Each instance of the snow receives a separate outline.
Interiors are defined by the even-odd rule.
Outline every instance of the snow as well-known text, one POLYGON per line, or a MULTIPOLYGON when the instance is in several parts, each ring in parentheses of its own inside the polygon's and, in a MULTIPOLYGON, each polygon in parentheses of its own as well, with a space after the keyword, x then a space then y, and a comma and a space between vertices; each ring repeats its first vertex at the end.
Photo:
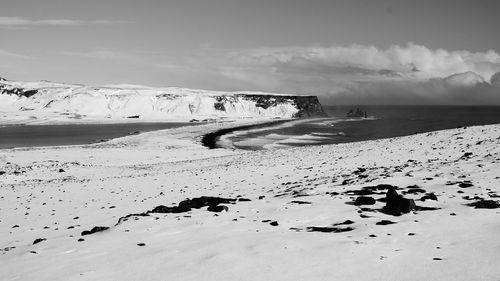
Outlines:
POLYGON ((133 122, 172 121, 188 121, 192 119, 223 118, 239 119, 244 118, 292 118, 299 110, 291 99, 266 108, 256 106, 256 101, 246 97, 250 95, 265 96, 270 99, 280 96, 289 96, 280 94, 242 91, 238 92, 228 92, 201 90, 174 87, 156 88, 134 85, 110 85, 98 87, 47 82, 33 82, 1 81, 0 85, 8 89, 19 88, 26 90, 38 90, 37 94, 30 97, 12 95, 0 93, 0 110, 1 124, 25 123, 30 124, 62 123, 105 122, 130 122, 129 116, 140 116, 133 122), (216 109, 216 104, 223 104, 223 109, 216 109))
POLYGON ((198 143, 202 134, 226 127, 248 124, 248 120, 216 123, 144 133, 92 145, 0 150, 0 191, 0 275, 2 280, 447 280, 497 280, 500 273, 499 209, 475 209, 466 205, 468 196, 496 200, 500 190, 500 125, 469 127, 388 139, 344 144, 250 151, 223 149, 208 150, 198 143), (367 211, 348 203, 356 198, 343 192, 377 184, 394 184, 402 189, 414 184, 437 195, 438 201, 420 201, 421 194, 406 194, 405 198, 415 198, 417 205, 441 208, 433 211, 415 211, 396 218, 378 211, 384 203, 378 202, 367 211), (160 205, 170 206, 188 198, 203 196, 236 197, 240 195, 252 201, 227 205, 228 212, 212 213, 203 208, 180 214, 157 214, 134 218, 115 226, 117 219, 131 213, 141 213, 160 205), (352 219, 354 230, 340 233, 306 232, 308 226, 329 226, 352 219), (80 233, 95 226, 109 226, 110 230, 82 237, 80 233), (465 188, 449 183, 469 180, 473 187, 465 188), (397 223, 384 226, 374 224, 381 220, 391 220, 397 223), (361 167, 366 169, 362 177, 355 173, 361 167), (312 204, 294 204, 298 199, 312 204), (48 239, 34 245, 36 238, 48 239), (277 227, 265 220, 278 221, 277 227))

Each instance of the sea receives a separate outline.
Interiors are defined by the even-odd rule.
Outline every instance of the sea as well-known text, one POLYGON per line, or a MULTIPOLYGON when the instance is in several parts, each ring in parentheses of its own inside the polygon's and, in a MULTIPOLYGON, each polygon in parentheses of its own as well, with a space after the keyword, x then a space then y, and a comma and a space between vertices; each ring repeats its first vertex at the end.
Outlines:
MULTIPOLYGON (((221 137, 218 143, 225 147, 233 147, 249 150, 260 150, 274 148, 344 143, 410 135, 420 133, 460 127, 500 123, 500 106, 323 106, 324 110, 329 116, 324 118, 300 119, 287 122, 281 122, 276 125, 258 127, 247 130, 238 130, 221 137), (358 109, 367 112, 367 118, 357 118, 347 117, 348 111, 358 109)), ((0 126, 0 149, 19 147, 74 145, 97 143, 111 139, 139 133, 157 130, 174 128, 193 124, 194 123, 143 123, 56 125, 32 125, 0 126)))
POLYGON ((22 147, 76 145, 96 143, 106 141, 115 138, 151 131, 173 128, 190 125, 194 123, 168 122, 170 123, 129 123, 107 124, 93 124, 49 125, 24 125, 0 126, 0 149, 22 147))
POLYGON ((308 119, 292 121, 269 127, 264 127, 243 131, 236 131, 221 138, 221 143, 241 149, 258 150, 273 148, 344 143, 393 137, 404 136, 420 133, 460 127, 500 123, 500 106, 323 106, 324 111, 328 114, 327 118, 308 119), (348 111, 358 109, 367 113, 367 117, 359 118, 347 117, 348 111))

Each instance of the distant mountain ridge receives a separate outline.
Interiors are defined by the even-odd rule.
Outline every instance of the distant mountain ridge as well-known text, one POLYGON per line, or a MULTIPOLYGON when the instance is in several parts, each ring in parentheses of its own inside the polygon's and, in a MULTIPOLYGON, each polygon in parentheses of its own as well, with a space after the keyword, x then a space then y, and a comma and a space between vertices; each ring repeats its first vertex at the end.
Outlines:
POLYGON ((4 117, 28 115, 32 118, 82 119, 88 118, 102 120, 110 119, 115 120, 126 118, 135 118, 145 120, 155 120, 211 118, 296 118, 326 116, 316 96, 289 95, 283 94, 244 91, 230 92, 199 90, 175 87, 157 88, 133 85, 116 85, 95 87, 73 84, 62 84, 45 81, 35 82, 27 82, 11 81, 3 79, 0 83, 0 113, 4 113, 4 117))

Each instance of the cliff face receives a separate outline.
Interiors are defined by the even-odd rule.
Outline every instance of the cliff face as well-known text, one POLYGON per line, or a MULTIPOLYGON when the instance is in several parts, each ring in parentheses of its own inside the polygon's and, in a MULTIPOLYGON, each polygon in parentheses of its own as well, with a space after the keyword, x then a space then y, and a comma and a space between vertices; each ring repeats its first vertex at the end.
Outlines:
POLYGON ((324 112, 320 103, 316 96, 296 96, 288 95, 290 96, 281 95, 277 96, 261 95, 252 95, 248 94, 243 96, 244 98, 255 102, 255 107, 260 107, 265 109, 269 107, 276 106, 277 104, 290 103, 294 105, 298 110, 292 117, 296 118, 315 117, 325 117, 326 113, 324 112))
POLYGON ((171 87, 167 88, 153 88, 127 85, 100 87, 90 87, 79 85, 70 85, 45 82, 28 83, 7 81, 0 81, 0 112, 19 112, 30 111, 30 116, 38 117, 59 115, 63 118, 72 118, 117 119, 131 117, 147 120, 229 118, 255 118, 259 117, 274 118, 293 118, 320 117, 326 116, 316 96, 300 96, 253 92, 226 92, 197 90, 171 87))

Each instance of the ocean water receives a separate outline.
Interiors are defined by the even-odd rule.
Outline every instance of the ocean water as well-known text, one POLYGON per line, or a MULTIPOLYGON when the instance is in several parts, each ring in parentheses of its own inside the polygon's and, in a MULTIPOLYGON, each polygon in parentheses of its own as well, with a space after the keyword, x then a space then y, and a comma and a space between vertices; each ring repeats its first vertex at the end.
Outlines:
POLYGON ((133 123, 111 124, 89 124, 67 125, 46 125, 0 126, 0 149, 19 147, 52 146, 88 144, 139 133, 157 130, 174 128, 182 126, 193 125, 193 123, 133 123))
POLYGON ((222 141, 233 145, 238 148, 255 150, 279 147, 343 143, 410 135, 412 134, 468 126, 500 123, 500 106, 323 106, 329 117, 327 118, 298 120, 276 126, 245 131, 238 131, 223 137, 222 141), (346 117, 350 109, 357 108, 367 112, 368 118, 350 118, 346 117))

